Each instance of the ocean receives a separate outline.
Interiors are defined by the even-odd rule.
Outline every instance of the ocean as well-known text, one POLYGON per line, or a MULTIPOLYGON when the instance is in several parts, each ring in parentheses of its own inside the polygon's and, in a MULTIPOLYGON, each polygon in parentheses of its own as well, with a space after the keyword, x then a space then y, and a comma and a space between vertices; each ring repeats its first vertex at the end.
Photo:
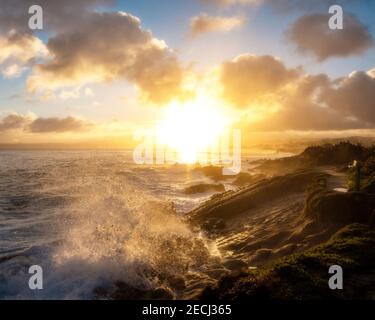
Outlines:
MULTIPOLYGON (((183 191, 187 186, 198 183, 213 183, 200 172, 187 165, 153 166, 134 165, 131 151, 0 151, 0 299, 86 299, 105 298, 97 294, 98 290, 112 292, 119 281, 138 288, 154 288, 167 285, 168 278, 184 275, 187 285, 184 290, 171 290, 174 296, 180 298, 198 288, 200 282, 213 280, 207 270, 213 270, 219 265, 220 253, 215 249, 215 245, 198 230, 193 230, 182 221, 184 214, 210 198, 215 193, 209 192, 198 195, 187 195, 183 191), (27 272, 32 264, 43 268, 43 290, 31 290, 27 284, 31 275, 27 272)), ((243 163, 249 164, 249 159, 258 159, 261 155, 249 155, 243 163)), ((229 181, 225 181, 226 190, 233 188, 229 181)), ((267 157, 277 157, 282 155, 274 154, 267 157)))

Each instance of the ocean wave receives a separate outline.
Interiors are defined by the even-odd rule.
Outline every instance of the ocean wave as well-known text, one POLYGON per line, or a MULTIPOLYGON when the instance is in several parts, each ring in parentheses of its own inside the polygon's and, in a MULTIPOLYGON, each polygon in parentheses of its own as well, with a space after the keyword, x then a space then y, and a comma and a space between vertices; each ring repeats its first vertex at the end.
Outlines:
MULTIPOLYGON (((210 242, 202 234, 196 233, 183 222, 172 201, 178 201, 175 185, 165 179, 166 170, 135 170, 131 165, 127 165, 123 154, 86 155, 58 153, 36 157, 33 153, 15 153, 13 158, 15 170, 9 170, 11 164, 4 160, 0 166, 0 174, 11 187, 8 191, 1 191, 0 195, 4 202, 0 203, 0 270, 2 275, 0 279, 0 297, 6 299, 106 299, 114 297, 130 297, 124 293, 132 292, 131 298, 141 298, 150 292, 155 294, 168 293, 168 297, 180 297, 211 279, 205 272, 208 264, 215 264, 220 257, 211 254, 210 242), (28 268, 34 264, 42 266, 44 277, 44 289, 33 291, 28 288, 28 268), (10 190, 16 190, 17 194, 11 194, 10 190), (34 174, 26 174, 28 170, 34 174)), ((175 178, 176 182, 186 178, 186 171, 178 168, 185 175, 175 178)))

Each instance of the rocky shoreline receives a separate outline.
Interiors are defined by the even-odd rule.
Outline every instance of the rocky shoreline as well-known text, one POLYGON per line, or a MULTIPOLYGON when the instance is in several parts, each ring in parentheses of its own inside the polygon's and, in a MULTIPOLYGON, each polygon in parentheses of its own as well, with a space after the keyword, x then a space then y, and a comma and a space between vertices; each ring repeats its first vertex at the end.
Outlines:
POLYGON ((297 157, 271 161, 262 165, 265 170, 267 165, 273 168, 282 162, 286 172, 294 172, 261 181, 234 194, 225 194, 209 201, 189 214, 188 221, 206 231, 218 244, 219 249, 227 253, 226 262, 232 261, 233 269, 215 284, 207 287, 197 298, 202 299, 298 299, 374 299, 375 267, 375 194, 371 193, 371 180, 375 167, 366 166, 367 174, 364 178, 363 189, 356 191, 350 189, 351 170, 344 171, 343 177, 348 180, 349 192, 339 192, 332 189, 333 181, 342 170, 342 165, 352 163, 354 157, 359 157, 366 163, 373 163, 372 158, 375 150, 349 144, 341 144, 306 151, 297 157), (330 265, 341 265, 348 275, 346 280, 347 288, 343 291, 332 291, 327 287, 328 271, 330 265), (333 162, 328 155, 333 151, 342 155, 333 162), (306 163, 305 168, 295 164, 301 162, 302 157, 306 163), (330 160, 330 166, 325 162, 330 160))
MULTIPOLYGON (((100 292, 99 296, 114 299, 283 299, 289 300, 320 299, 375 299, 375 267, 375 196, 371 179, 374 175, 375 166, 371 167, 374 150, 345 143, 306 151, 295 157, 261 163, 264 174, 259 179, 249 180, 246 186, 230 191, 219 193, 194 210, 186 214, 181 222, 189 226, 195 233, 204 235, 201 243, 184 244, 180 248, 196 247, 190 251, 195 262, 179 274, 161 274, 157 269, 148 270, 159 283, 157 287, 137 289, 121 282, 117 283, 117 289, 110 295, 100 292), (359 148, 361 160, 367 163, 362 190, 351 190, 352 172, 348 169, 343 170, 343 165, 351 163, 358 155, 359 148), (347 290, 333 291, 327 287, 329 266, 338 264, 343 267, 347 276, 345 282, 347 290), (281 164, 284 169, 280 175, 267 175, 267 166, 273 169, 281 164), (329 156, 333 150, 341 154, 334 164, 329 156), (335 191, 341 183, 347 192, 335 191), (219 253, 214 255, 210 246, 219 253), (302 158, 306 165, 301 168, 302 158)), ((216 171, 210 167, 207 172, 211 175, 216 171)), ((220 181, 220 177, 215 177, 214 181, 220 181)))

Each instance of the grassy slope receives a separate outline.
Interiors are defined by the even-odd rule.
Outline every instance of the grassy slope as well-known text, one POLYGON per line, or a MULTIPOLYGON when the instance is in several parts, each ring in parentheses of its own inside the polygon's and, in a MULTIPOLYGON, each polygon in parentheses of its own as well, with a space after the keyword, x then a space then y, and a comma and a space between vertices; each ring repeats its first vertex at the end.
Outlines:
POLYGON ((371 225, 353 224, 343 228, 338 232, 325 244, 310 250, 304 253, 288 256, 254 271, 244 272, 226 277, 220 280, 217 286, 208 288, 203 292, 200 298, 207 299, 215 298, 224 299, 249 299, 247 298, 296 300, 303 299, 375 299, 375 230, 371 225), (333 291, 328 288, 328 280, 330 276, 328 270, 330 265, 341 265, 344 270, 344 290, 333 291))
POLYGON ((347 165, 355 159, 363 162, 363 186, 361 192, 338 193, 328 190, 326 178, 323 174, 313 177, 313 182, 307 190, 304 214, 307 219, 312 219, 312 224, 318 227, 327 227, 335 232, 330 240, 319 246, 304 252, 284 257, 265 265, 255 271, 244 270, 240 273, 234 273, 221 279, 216 286, 207 288, 200 297, 204 299, 218 298, 223 299, 283 299, 287 300, 314 299, 375 299, 375 197, 373 184, 375 171, 374 147, 368 149, 361 146, 342 143, 342 144, 308 148, 299 156, 274 161, 266 162, 267 167, 278 169, 281 167, 294 169, 299 167, 327 165, 347 165), (328 270, 330 265, 341 265, 344 270, 344 290, 333 291, 328 288, 328 270))

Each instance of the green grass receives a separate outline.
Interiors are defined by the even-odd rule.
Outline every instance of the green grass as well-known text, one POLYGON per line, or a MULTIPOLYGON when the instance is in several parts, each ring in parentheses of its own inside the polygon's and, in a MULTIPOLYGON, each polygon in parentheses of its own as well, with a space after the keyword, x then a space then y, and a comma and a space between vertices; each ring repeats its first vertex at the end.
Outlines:
POLYGON ((216 287, 207 288, 200 298, 210 299, 214 298, 227 299, 260 299, 293 300, 338 299, 367 299, 375 297, 375 245, 375 230, 370 225, 352 224, 342 229, 337 233, 325 244, 300 254, 295 254, 276 261, 255 271, 240 273, 223 278, 216 287), (330 290, 328 286, 329 275, 328 270, 331 265, 340 265, 344 270, 344 290, 330 290))

